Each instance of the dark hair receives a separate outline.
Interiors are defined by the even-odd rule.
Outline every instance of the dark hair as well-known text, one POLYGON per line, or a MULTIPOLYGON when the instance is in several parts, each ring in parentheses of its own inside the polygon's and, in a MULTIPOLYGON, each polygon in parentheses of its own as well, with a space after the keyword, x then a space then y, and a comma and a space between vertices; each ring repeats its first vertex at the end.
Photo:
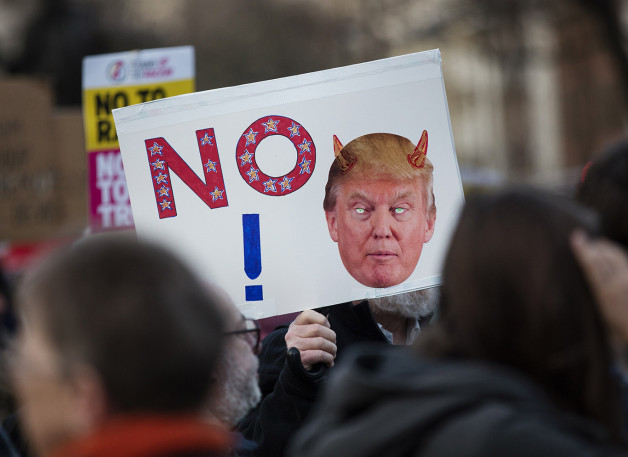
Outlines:
POLYGON ((98 372, 114 409, 121 412, 144 411, 197 411, 205 400, 213 368, 221 350, 223 329, 223 322, 216 303, 218 298, 212 295, 177 257, 163 248, 131 240, 115 238, 84 241, 73 248, 54 255, 31 278, 26 280, 19 296, 19 304, 27 319, 37 322, 58 353, 62 370, 71 370, 76 363, 88 364, 98 372))
POLYGON ((611 375, 612 358, 606 331, 587 283, 570 249, 569 236, 577 226, 590 234, 596 233, 596 221, 592 213, 570 201, 524 189, 503 191, 496 194, 475 196, 468 199, 451 242, 444 266, 440 320, 431 337, 428 331, 417 350, 426 355, 474 359, 508 366, 530 377, 543 386, 558 407, 602 422, 619 437, 619 405, 618 388, 611 375))
POLYGON ((13 336, 16 330, 18 325, 13 306, 13 292, 12 283, 0 266, 0 297, 3 297, 4 301, 4 307, 0 314, 0 349, 2 349, 6 346, 7 340, 13 336))
POLYGON ((576 197, 579 202, 597 211, 600 215, 601 229, 604 235, 620 243, 628 250, 628 140, 624 140, 608 148, 599 159, 595 160, 586 172, 585 178, 576 191, 576 197))

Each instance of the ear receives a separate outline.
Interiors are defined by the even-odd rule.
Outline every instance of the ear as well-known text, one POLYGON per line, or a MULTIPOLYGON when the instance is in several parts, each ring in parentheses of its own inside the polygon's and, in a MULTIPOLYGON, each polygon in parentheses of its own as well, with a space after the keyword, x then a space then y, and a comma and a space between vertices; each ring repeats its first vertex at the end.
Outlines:
POLYGON ((328 227, 329 233, 331 238, 334 242, 338 242, 337 218, 335 208, 333 211, 325 211, 325 215, 328 227))
POLYGON ((101 378, 93 368, 86 366, 82 366, 77 368, 73 376, 72 385, 75 392, 76 404, 77 412, 80 419, 88 430, 91 430, 100 424, 111 414, 111 410, 105 388, 101 378))
POLYGON ((436 208, 434 208, 428 212, 426 220, 426 229, 424 239, 424 244, 430 241, 434 233, 435 228, 436 212, 436 208))

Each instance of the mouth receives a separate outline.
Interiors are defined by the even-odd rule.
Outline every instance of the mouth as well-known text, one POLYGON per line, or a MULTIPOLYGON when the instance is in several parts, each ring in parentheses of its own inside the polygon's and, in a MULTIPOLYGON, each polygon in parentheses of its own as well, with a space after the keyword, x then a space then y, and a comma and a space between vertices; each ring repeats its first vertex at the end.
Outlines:
POLYGON ((370 258, 377 261, 384 261, 390 259, 395 258, 398 256, 394 252, 385 250, 378 250, 380 251, 375 251, 368 254, 366 255, 370 258))

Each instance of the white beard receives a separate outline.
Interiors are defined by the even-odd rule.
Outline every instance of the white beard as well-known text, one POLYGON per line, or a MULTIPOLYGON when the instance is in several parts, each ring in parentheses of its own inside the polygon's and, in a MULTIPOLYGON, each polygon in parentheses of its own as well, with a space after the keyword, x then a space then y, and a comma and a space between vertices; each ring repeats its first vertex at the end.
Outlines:
POLYGON ((412 291, 394 295, 380 297, 368 300, 369 304, 374 312, 378 312, 396 315, 408 318, 417 319, 433 314, 437 307, 440 293, 438 287, 433 287, 427 289, 412 291))
POLYGON ((261 398, 261 392, 258 384, 257 371, 257 363, 243 366, 242 355, 234 353, 237 349, 233 347, 227 347, 222 358, 219 362, 216 370, 217 380, 212 397, 214 400, 210 406, 211 413, 224 424, 230 427, 235 427, 240 420, 245 417, 249 410, 258 404, 261 398))

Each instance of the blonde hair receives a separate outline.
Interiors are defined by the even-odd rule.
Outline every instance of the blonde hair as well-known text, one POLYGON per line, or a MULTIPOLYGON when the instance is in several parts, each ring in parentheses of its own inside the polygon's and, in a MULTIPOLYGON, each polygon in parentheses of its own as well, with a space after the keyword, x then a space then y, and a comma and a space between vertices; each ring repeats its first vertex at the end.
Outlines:
POLYGON ((385 133, 373 133, 358 137, 347 144, 340 152, 345 159, 350 158, 355 159, 355 163, 344 175, 339 159, 335 159, 330 167, 323 205, 324 210, 328 212, 333 211, 336 205, 337 187, 346 179, 364 178, 370 180, 412 181, 418 179, 422 181, 426 190, 425 195, 427 199, 425 207, 428 213, 436 210, 433 192, 433 165, 427 157, 422 168, 417 168, 411 165, 408 160, 408 155, 413 153, 415 146, 409 139, 395 134, 385 133))

